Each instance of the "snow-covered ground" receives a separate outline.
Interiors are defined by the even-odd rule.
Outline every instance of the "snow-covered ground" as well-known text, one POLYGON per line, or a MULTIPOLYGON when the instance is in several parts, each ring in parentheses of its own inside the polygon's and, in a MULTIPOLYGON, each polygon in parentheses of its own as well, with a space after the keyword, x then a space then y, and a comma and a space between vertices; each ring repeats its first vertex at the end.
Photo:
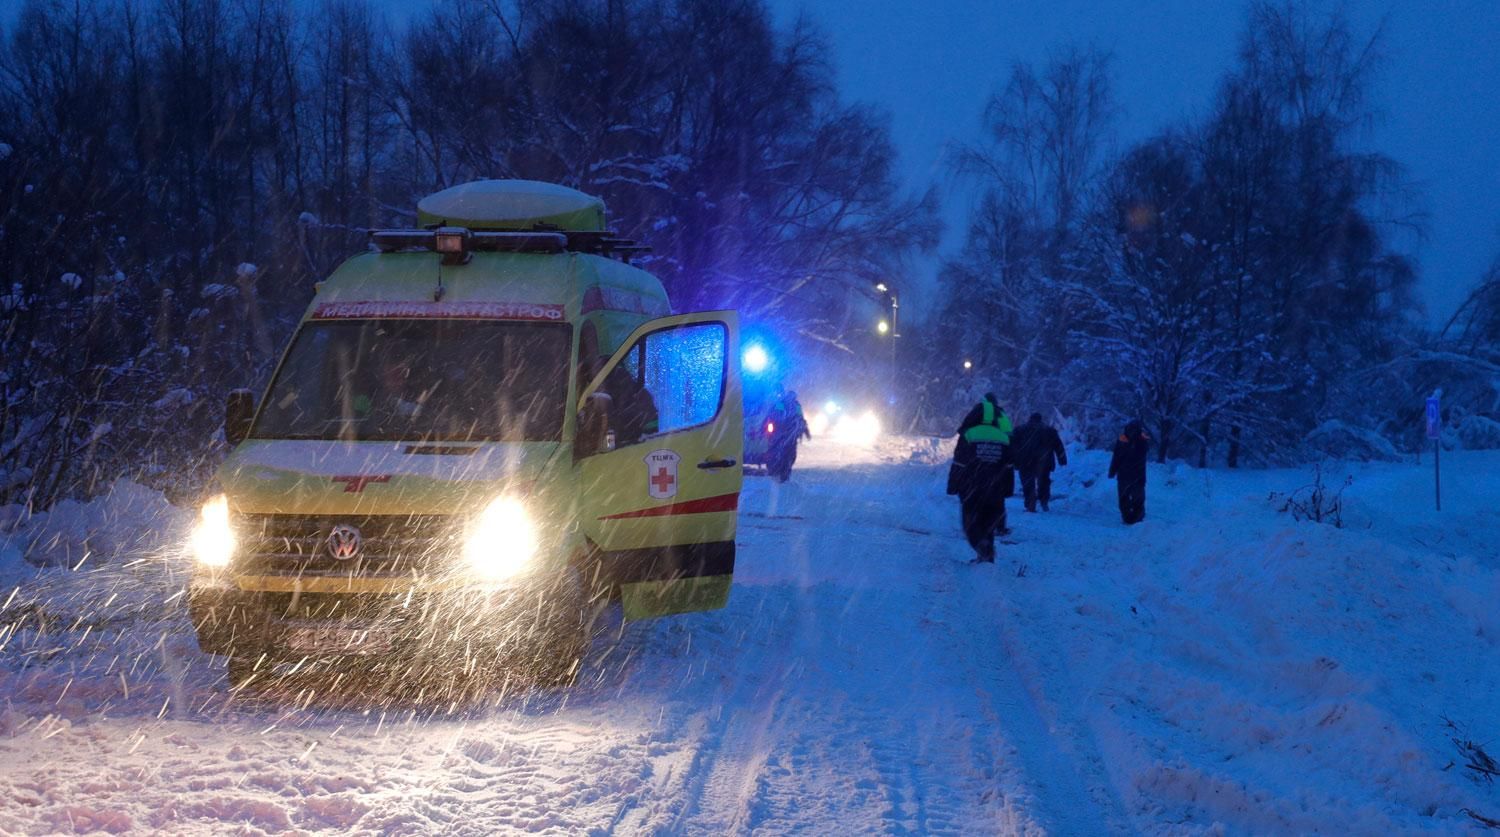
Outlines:
POLYGON ((1291 520, 1268 495, 1307 483, 1308 471, 1224 472, 1153 466, 1146 523, 1120 526, 1103 454, 1079 452, 1059 476, 1051 514, 1010 514, 1014 533, 994 567, 968 565, 954 500, 943 495, 946 442, 891 438, 872 451, 813 442, 789 485, 747 478, 735 590, 726 610, 614 627, 597 641, 584 681, 569 692, 515 695, 459 706, 312 678, 254 698, 228 694, 216 661, 197 652, 182 606, 180 540, 190 516, 137 487, 121 484, 109 498, 17 524, 0 552, 0 833, 88 832, 723 833, 801 831, 815 833, 1479 833, 1500 816, 1500 785, 1483 779, 1467 741, 1500 757, 1500 453, 1458 453, 1445 459, 1444 512, 1432 511, 1430 465, 1326 465, 1335 487, 1350 475, 1344 528, 1291 520), (24 548, 56 565, 35 571, 18 560, 24 548))

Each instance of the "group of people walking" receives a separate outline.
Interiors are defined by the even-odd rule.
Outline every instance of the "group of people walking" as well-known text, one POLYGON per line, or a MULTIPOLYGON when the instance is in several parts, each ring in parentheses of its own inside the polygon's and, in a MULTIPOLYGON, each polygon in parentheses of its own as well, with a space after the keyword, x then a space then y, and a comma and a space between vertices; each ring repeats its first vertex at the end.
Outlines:
MULTIPOLYGON (((958 437, 946 490, 960 499, 963 532, 976 554, 975 563, 993 563, 995 556, 995 537, 1008 534, 1005 500, 1015 494, 1015 479, 1019 472, 1024 507, 1027 512, 1050 511, 1052 470, 1067 463, 1066 450, 1056 429, 1046 424, 1038 412, 1017 428, 992 393, 988 393, 969 411, 958 428, 958 437)), ((1145 517, 1146 458, 1150 439, 1140 421, 1129 422, 1114 445, 1108 476, 1116 479, 1122 521, 1130 526, 1145 517)))

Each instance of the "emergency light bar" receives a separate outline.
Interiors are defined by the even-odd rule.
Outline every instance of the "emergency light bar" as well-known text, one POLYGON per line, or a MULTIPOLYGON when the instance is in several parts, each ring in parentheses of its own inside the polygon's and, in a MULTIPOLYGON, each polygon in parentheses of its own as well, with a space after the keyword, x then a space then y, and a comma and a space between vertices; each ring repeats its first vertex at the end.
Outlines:
POLYGON ((470 234, 467 229, 460 227, 441 227, 434 231, 435 241, 435 249, 442 257, 443 263, 449 265, 466 263, 469 257, 467 244, 470 234))
POLYGON ((472 252, 560 253, 565 251, 600 254, 607 256, 618 255, 627 263, 632 254, 649 251, 648 247, 609 232, 545 230, 508 232, 492 231, 472 231, 463 227, 444 226, 433 229, 394 229, 369 231, 371 242, 380 252, 431 251, 441 254, 446 265, 464 263, 472 252))
POLYGON ((370 233, 371 242, 382 252, 395 252, 405 250, 425 250, 439 252, 446 256, 476 251, 521 252, 562 252, 568 243, 563 233, 515 232, 472 232, 462 227, 442 227, 435 230, 377 230, 370 233))

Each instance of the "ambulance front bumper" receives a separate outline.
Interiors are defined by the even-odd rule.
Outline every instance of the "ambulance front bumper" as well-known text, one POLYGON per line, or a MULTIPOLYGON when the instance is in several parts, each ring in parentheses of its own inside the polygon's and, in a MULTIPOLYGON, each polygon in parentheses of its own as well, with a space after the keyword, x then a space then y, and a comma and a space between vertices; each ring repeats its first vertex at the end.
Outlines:
POLYGON ((203 652, 235 657, 276 656, 363 656, 413 652, 446 655, 454 649, 497 648, 531 640, 550 609, 542 605, 556 599, 566 575, 530 575, 502 586, 480 585, 455 578, 424 583, 410 579, 232 576, 221 574, 196 578, 189 590, 189 611, 203 652))

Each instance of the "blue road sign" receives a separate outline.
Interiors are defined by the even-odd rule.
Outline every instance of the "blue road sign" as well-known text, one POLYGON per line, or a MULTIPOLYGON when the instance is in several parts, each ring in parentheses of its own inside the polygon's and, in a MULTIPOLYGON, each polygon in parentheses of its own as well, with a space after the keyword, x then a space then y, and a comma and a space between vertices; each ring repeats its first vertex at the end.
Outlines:
POLYGON ((1439 399, 1435 397, 1431 397, 1426 400, 1426 436, 1430 439, 1439 439, 1442 427, 1439 399))

